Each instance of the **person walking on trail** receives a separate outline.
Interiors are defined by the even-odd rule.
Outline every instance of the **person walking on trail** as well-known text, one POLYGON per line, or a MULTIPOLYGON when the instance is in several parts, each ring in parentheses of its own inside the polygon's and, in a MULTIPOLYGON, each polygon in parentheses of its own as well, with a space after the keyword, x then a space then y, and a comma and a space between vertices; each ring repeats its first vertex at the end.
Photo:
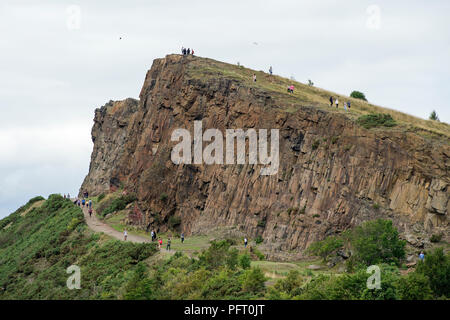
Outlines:
POLYGON ((346 112, 347 110, 347 102, 344 102, 344 108, 346 112))
POLYGON ((190 55, 190 48, 188 48, 187 51, 187 55, 190 55))
POLYGON ((256 82, 256 74, 253 74, 253 82, 256 82))
POLYGON ((338 107, 339 101, 337 97, 335 102, 336 106, 336 110, 338 107))
POLYGON ((419 257, 419 258, 423 263, 425 256, 423 252, 422 252, 420 252, 419 257))
POLYGON ((154 232, 152 229, 151 234, 151 240, 153 243, 154 239, 154 232))
POLYGON ((244 241, 244 246, 246 249, 248 242, 248 240, 245 236, 244 241))
POLYGON ((90 198, 88 205, 89 208, 92 208, 92 201, 90 198))
POLYGON ((294 91, 294 86, 292 85, 290 86, 289 86, 287 91, 290 93, 293 93, 294 91))
POLYGON ((330 107, 334 106, 333 105, 333 101, 334 103, 333 98, 331 95, 329 99, 330 103, 330 107))
POLYGON ((350 110, 351 107, 351 102, 349 101, 347 101, 347 105, 350 110))
POLYGON ((191 55, 194 56, 194 49, 192 47, 191 51, 191 55))
POLYGON ((124 237, 124 241, 128 240, 127 239, 128 234, 126 229, 125 228, 123 233, 124 237))
POLYGON ((158 242, 159 246, 159 250, 161 250, 163 242, 161 238, 160 238, 158 242))
POLYGON ((89 208, 89 211, 88 212, 91 219, 92 216, 92 208, 89 208))
POLYGON ((181 243, 184 243, 185 237, 184 238, 184 233, 181 233, 181 243))
POLYGON ((84 207, 86 202, 84 198, 82 200, 82 206, 84 207))
POLYGON ((171 238, 168 238, 166 247, 166 251, 170 251, 171 242, 171 238))
POLYGON ((270 66, 269 70, 269 74, 272 75, 273 73, 272 66, 270 66))

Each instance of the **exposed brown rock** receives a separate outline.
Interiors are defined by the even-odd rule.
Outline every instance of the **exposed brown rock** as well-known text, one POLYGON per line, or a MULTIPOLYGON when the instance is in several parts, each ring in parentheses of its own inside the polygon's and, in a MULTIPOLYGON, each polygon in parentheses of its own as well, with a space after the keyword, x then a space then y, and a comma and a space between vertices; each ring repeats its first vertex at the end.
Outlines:
MULTIPOLYGON (((131 99, 109 103, 96 111, 92 133, 94 145, 89 173, 80 189, 95 194, 111 191, 122 186, 129 192, 136 192, 146 224, 159 222, 160 229, 166 228, 169 217, 173 215, 181 217, 181 229, 187 234, 205 232, 219 226, 234 226, 249 237, 263 236, 265 248, 275 256, 280 250, 301 253, 312 242, 342 231, 365 220, 381 217, 391 218, 403 234, 420 234, 441 230, 448 236, 449 187, 449 145, 434 139, 427 139, 414 133, 397 130, 367 130, 357 125, 344 115, 326 111, 299 100, 301 107, 290 113, 272 93, 257 89, 232 78, 221 77, 204 79, 190 77, 187 71, 189 64, 201 58, 170 55, 165 58, 155 60, 147 75, 138 101, 131 99), (280 169, 275 176, 259 176, 260 165, 174 165, 170 159, 170 153, 175 143, 170 141, 172 131, 177 128, 186 128, 192 133, 194 120, 202 120, 203 129, 216 128, 223 132, 229 128, 276 128, 280 130, 280 169), (166 201, 160 200, 163 193, 169 195, 166 201), (320 142, 318 148, 312 148, 316 140, 320 142), (333 137, 338 137, 337 143, 332 143, 333 137)), ((417 241, 416 237, 410 236, 412 242, 417 241)))

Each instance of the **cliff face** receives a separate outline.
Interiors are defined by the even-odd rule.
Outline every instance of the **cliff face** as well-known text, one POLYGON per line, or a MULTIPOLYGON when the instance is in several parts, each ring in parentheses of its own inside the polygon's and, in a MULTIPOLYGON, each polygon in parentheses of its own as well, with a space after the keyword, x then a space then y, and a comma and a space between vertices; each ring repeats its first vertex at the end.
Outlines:
MULTIPOLYGON (((147 75, 138 101, 131 99, 109 103, 96 111, 92 133, 94 145, 89 173, 80 189, 98 194, 122 187, 137 194, 139 208, 145 215, 144 225, 156 224, 165 229, 170 215, 182 218, 180 227, 186 234, 205 232, 217 227, 230 226, 251 237, 261 235, 266 249, 276 255, 280 250, 301 253, 310 243, 369 219, 380 217, 391 218, 411 244, 425 246, 431 233, 443 233, 448 238, 449 185, 450 149, 447 139, 428 139, 406 129, 365 130, 344 114, 326 108, 302 95, 302 88, 297 89, 301 97, 294 99, 257 83, 244 81, 231 72, 218 74, 207 67, 211 60, 199 58, 170 55, 165 58, 155 60, 147 75), (171 151, 176 142, 170 141, 173 130, 180 128, 188 129, 193 134, 194 120, 202 120, 203 131, 213 127, 223 132, 231 128, 280 129, 279 172, 271 176, 260 176, 260 165, 240 164, 228 165, 184 164, 176 165, 171 160, 171 151)), ((325 102, 328 94, 318 91, 325 102)), ((259 72, 257 77, 270 77, 259 72)))

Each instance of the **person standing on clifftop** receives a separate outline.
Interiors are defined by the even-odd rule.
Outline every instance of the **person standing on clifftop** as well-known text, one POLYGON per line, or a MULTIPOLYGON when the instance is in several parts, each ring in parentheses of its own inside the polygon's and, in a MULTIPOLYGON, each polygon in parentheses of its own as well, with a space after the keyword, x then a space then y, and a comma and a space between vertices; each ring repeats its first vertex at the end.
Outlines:
POLYGON ((187 51, 187 55, 190 55, 190 48, 188 48, 187 51))
POLYGON ((194 56, 194 49, 192 47, 191 52, 192 56, 194 56))
POLYGON ((272 70, 272 66, 270 66, 269 70, 269 74, 272 75, 273 71, 272 70))
POLYGON ((337 97, 335 102, 336 106, 336 110, 338 107, 339 101, 337 97))
POLYGON ((333 105, 333 98, 331 95, 329 100, 330 102, 330 107, 334 106, 333 105))

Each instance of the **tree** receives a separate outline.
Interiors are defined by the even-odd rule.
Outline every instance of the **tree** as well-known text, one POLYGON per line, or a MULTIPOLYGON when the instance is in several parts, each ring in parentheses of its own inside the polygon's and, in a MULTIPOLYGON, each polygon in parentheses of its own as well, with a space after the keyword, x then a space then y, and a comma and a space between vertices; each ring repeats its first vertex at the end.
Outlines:
POLYGON ((364 93, 363 93, 359 91, 352 91, 352 94, 351 92, 350 97, 357 99, 361 99, 362 100, 367 101, 366 97, 365 97, 364 93))
POLYGON ((430 286, 434 293, 438 296, 443 296, 450 297, 450 259, 449 254, 445 255, 442 248, 437 248, 431 253, 426 254, 423 262, 419 261, 418 266, 417 264, 416 272, 424 275, 428 277, 430 281, 430 286))
POLYGON ((406 242, 400 239, 398 232, 390 220, 376 219, 378 220, 369 221, 354 229, 350 236, 351 246, 354 248, 356 259, 368 265, 371 265, 383 262, 388 263, 394 262, 398 265, 400 264, 400 260, 404 258, 405 254, 405 246, 406 242))
POLYGON ((430 115, 429 118, 430 120, 439 121, 439 118, 435 110, 433 110, 430 115))
POLYGON ((420 273, 414 272, 407 276, 399 279, 397 285, 398 298, 402 300, 423 300, 432 299, 432 290, 431 290, 428 277, 420 273))

